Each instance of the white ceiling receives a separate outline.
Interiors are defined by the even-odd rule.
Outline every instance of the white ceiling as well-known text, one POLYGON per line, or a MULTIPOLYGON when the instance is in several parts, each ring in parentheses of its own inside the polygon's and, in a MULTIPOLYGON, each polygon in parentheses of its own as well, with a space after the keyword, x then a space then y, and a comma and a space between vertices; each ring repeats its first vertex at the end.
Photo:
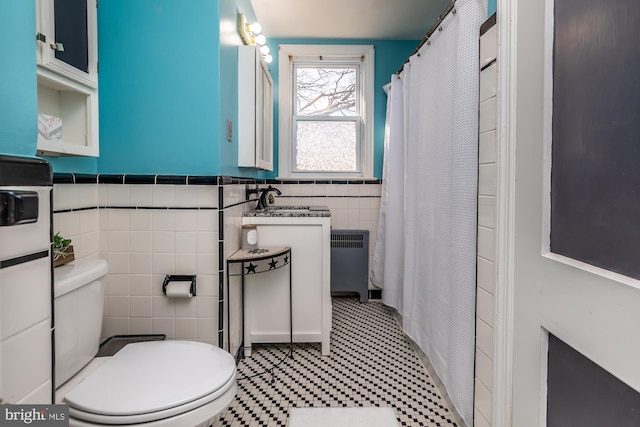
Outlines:
POLYGON ((346 38, 384 40, 421 40, 452 0, 250 0, 257 18, 263 28, 263 33, 269 38, 346 38))

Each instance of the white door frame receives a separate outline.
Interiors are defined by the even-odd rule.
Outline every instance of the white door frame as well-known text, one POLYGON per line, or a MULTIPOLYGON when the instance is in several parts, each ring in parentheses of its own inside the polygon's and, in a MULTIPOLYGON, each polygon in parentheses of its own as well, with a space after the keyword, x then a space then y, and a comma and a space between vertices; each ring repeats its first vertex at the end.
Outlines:
POLYGON ((511 427, 512 421, 513 316, 514 274, 514 258, 515 220, 514 216, 515 190, 515 149, 508 141, 515 141, 515 115, 516 45, 515 37, 517 20, 517 2, 510 0, 497 0, 497 9, 498 55, 499 60, 497 94, 497 116, 498 176, 496 192, 497 212, 496 256, 497 272, 494 300, 494 364, 492 422, 492 427, 511 427))

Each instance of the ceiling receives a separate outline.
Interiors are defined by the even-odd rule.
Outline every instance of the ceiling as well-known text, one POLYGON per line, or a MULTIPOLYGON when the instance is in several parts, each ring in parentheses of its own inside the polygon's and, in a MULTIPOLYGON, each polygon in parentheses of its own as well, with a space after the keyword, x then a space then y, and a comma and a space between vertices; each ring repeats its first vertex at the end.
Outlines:
POLYGON ((250 0, 257 18, 263 28, 263 33, 269 38, 336 38, 390 40, 421 40, 452 0, 250 0))

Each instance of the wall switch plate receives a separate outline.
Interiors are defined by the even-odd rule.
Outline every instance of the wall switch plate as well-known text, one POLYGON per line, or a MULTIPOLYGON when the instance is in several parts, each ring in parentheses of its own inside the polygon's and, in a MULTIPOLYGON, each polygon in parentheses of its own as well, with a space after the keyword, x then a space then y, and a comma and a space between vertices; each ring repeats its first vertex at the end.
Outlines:
POLYGON ((227 120, 227 141, 232 142, 233 140, 233 124, 231 120, 227 120))

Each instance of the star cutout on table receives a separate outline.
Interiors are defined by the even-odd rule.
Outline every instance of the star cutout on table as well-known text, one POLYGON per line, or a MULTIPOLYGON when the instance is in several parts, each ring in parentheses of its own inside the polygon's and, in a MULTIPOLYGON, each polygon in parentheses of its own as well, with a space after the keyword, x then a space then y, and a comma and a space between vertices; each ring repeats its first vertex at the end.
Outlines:
POLYGON ((258 265, 254 265, 253 263, 250 263, 248 267, 244 267, 247 269, 247 274, 252 273, 256 273, 256 269, 258 265))
POLYGON ((287 256, 286 254, 284 258, 284 263, 285 265, 288 264, 289 258, 288 254, 287 256))
POLYGON ((268 251, 270 250, 266 249, 257 248, 249 251, 247 252, 250 254, 262 254, 270 252, 268 251))
POLYGON ((270 268, 271 269, 269 270, 274 269, 278 268, 276 266, 278 262, 278 261, 272 258, 271 262, 269 264, 270 268))

